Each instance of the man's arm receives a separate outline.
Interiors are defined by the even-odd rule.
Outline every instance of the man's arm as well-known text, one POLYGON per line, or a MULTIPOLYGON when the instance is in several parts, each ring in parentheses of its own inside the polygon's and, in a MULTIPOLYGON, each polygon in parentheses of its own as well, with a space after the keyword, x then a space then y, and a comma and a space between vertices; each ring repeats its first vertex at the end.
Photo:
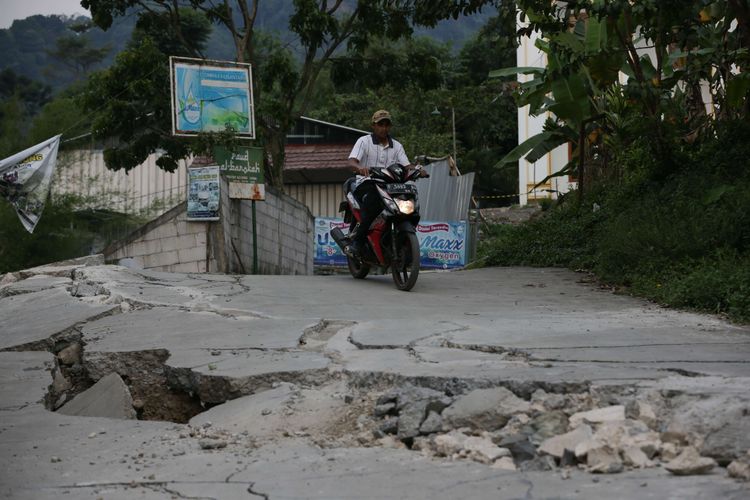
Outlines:
POLYGON ((355 144, 349 156, 348 161, 348 165, 351 169, 353 173, 366 176, 369 175, 369 168, 361 166, 360 158, 364 157, 363 150, 364 146, 363 142, 363 138, 360 138, 355 144))
POLYGON ((348 160, 348 165, 352 170, 352 172, 356 174, 365 176, 369 175, 369 168, 361 166, 359 160, 351 156, 348 160))

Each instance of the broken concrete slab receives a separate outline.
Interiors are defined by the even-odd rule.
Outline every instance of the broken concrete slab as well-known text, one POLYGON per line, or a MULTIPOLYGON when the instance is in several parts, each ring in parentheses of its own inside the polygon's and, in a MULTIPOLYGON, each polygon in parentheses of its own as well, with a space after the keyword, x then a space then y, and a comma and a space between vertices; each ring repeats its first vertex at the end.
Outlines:
POLYGON ((589 472, 610 474, 611 473, 618 473, 623 471, 623 463, 617 450, 606 445, 602 445, 588 450, 586 462, 589 472))
POLYGON ((99 417, 119 419, 136 419, 136 413, 133 407, 133 402, 130 392, 120 376, 114 372, 101 379, 90 388, 74 397, 71 401, 59 408, 57 412, 65 415, 85 417, 99 417))
POLYGON ((42 404, 48 387, 52 381, 50 375, 54 366, 54 356, 47 352, 0 352, 0 411, 4 415, 8 415, 11 411, 20 410, 27 407, 38 406, 42 404))
POLYGON ((475 429, 491 431, 502 428, 513 414, 529 412, 529 403, 521 399, 504 387, 498 387, 489 389, 477 389, 457 398, 455 402, 445 410, 442 415, 445 423, 453 427, 462 427, 467 426, 475 429))
POLYGON ((43 343, 54 335, 65 331, 80 323, 94 319, 110 312, 119 310, 118 305, 89 303, 73 297, 64 289, 58 288, 52 288, 33 292, 10 296, 0 299, 0 310, 4 312, 0 316, 0 349, 6 349, 27 344, 43 343))
POLYGON ((197 312, 187 311, 171 307, 161 307, 156 309, 137 310, 130 312, 126 324, 121 318, 105 317, 98 320, 89 322, 81 328, 83 339, 88 345, 86 350, 111 352, 145 350, 174 345, 184 348, 196 348, 225 350, 238 349, 267 349, 296 348, 304 331, 310 324, 310 319, 273 319, 261 318, 248 315, 241 317, 224 316, 211 311, 197 312))
MULTIPOLYGON (((549 455, 559 459, 563 456, 565 449, 575 451, 579 444, 588 440, 593 436, 593 432, 590 426, 586 424, 582 424, 567 433, 552 437, 541 443, 538 450, 541 453, 549 455)), ((581 456, 576 453, 577 456, 581 456)))
POLYGON ((730 463, 727 469, 729 476, 738 479, 745 481, 750 481, 750 453, 746 455, 735 460, 730 463))
POLYGON ((674 399, 675 411, 666 426, 666 432, 683 434, 689 436, 701 436, 701 440, 697 444, 702 455, 713 457, 720 463, 725 465, 737 458, 743 456, 750 447, 750 395, 746 392, 742 394, 719 394, 709 395, 698 400, 687 396, 679 396, 674 399), (720 413, 715 410, 721 408, 720 413))
POLYGON ((316 435, 324 434, 326 428, 333 425, 345 412, 348 405, 344 400, 345 386, 340 383, 334 384, 314 390, 306 389, 287 383, 281 383, 276 387, 249 396, 241 397, 214 407, 192 418, 189 425, 200 427, 210 422, 211 427, 225 429, 230 432, 240 434, 259 440, 277 439, 285 436, 316 435))
POLYGON ((38 275, 16 282, 11 282, 0 287, 0 297, 27 293, 31 293, 54 288, 64 288, 72 284, 73 280, 69 277, 62 277, 42 275, 38 275))

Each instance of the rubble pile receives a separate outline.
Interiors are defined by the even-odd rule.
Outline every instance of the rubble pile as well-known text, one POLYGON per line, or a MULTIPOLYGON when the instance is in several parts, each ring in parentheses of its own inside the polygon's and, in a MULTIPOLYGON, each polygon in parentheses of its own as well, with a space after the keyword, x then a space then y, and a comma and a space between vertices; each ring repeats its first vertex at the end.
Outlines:
MULTIPOLYGON (((675 418, 669 400, 656 392, 639 394, 620 404, 604 405, 589 393, 553 394, 538 388, 527 402, 504 387, 479 389, 457 396, 426 388, 407 385, 384 392, 377 400, 372 413, 374 445, 406 447, 432 457, 442 457, 452 460, 470 460, 507 470, 554 470, 575 467, 589 472, 610 474, 632 469, 662 467, 675 475, 707 474, 719 464, 728 465, 726 459, 706 455, 703 451, 710 436, 693 432, 701 426, 684 427, 684 415, 690 412, 681 406, 675 418)), ((729 475, 747 481, 750 477, 750 453, 747 437, 736 439, 746 452, 729 463, 729 475)))

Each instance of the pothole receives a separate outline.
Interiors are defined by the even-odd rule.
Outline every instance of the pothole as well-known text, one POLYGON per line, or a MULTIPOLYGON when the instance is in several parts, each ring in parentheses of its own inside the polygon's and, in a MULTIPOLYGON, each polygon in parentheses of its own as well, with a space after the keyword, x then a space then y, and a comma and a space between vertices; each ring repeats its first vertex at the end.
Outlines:
MULTIPOLYGON (((432 377, 412 377, 327 369, 306 377, 302 372, 267 374, 241 382, 229 376, 211 375, 208 386, 205 374, 167 367, 168 352, 164 349, 109 353, 85 353, 83 342, 66 337, 67 345, 56 344, 57 367, 47 400, 48 409, 56 410, 109 374, 116 373, 128 388, 138 419, 193 423, 189 436, 199 438, 201 449, 210 450, 230 445, 244 432, 247 442, 279 440, 289 438, 305 439, 321 447, 369 447, 402 448, 440 461, 471 461, 506 470, 556 471, 564 475, 576 468, 596 473, 614 473, 630 469, 663 467, 677 474, 704 473, 743 459, 750 448, 750 404, 747 397, 690 394, 676 388, 648 389, 631 385, 592 386, 587 382, 495 381, 432 377), (240 432, 222 427, 222 423, 235 421, 240 411, 246 428, 240 432), (213 425, 203 413, 223 403, 227 405, 213 425), (241 395, 250 397, 236 406, 232 406, 241 395), (208 390, 210 398, 198 396, 208 390)), ((305 332, 300 345, 315 350, 318 342, 328 342, 345 324, 322 323, 305 332)))
POLYGON ((169 421, 177 423, 186 423, 194 416, 204 411, 207 405, 194 395, 170 386, 167 382, 166 367, 165 362, 169 356, 168 351, 161 349, 127 352, 85 354, 83 343, 78 338, 56 352, 56 366, 53 372, 53 383, 49 386, 45 401, 46 407, 55 412, 79 395, 91 389, 95 382, 110 374, 117 374, 126 386, 138 419, 147 420, 169 421))

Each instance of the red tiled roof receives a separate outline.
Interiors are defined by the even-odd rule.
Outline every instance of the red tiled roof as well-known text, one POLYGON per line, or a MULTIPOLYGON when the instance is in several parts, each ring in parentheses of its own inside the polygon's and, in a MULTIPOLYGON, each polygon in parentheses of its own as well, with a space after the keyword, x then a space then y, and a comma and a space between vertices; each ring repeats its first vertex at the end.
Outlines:
POLYGON ((330 169, 348 169, 347 163, 349 154, 354 146, 351 144, 287 144, 285 148, 286 157, 284 170, 307 170, 330 169))

